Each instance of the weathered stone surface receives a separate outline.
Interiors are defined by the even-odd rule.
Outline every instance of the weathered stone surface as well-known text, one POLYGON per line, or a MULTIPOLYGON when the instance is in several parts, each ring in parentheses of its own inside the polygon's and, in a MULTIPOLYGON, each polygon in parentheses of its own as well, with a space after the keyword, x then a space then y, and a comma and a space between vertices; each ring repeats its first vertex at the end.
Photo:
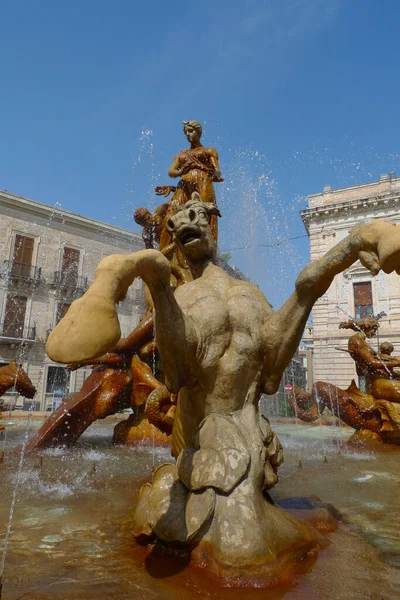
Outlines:
POLYGON ((148 497, 148 504, 147 511, 149 523, 155 534, 161 539, 168 542, 186 542, 188 535, 185 516, 185 510, 188 494, 188 490, 178 478, 176 472, 176 467, 172 464, 165 464, 158 467, 153 474, 152 490, 148 497))
POLYGON ((230 417, 223 415, 213 414, 207 417, 194 437, 194 445, 197 450, 190 448, 185 448, 177 459, 177 470, 180 478, 190 490, 198 490, 208 486, 211 486, 225 493, 229 493, 247 471, 250 460, 250 455, 246 447, 244 439, 238 428, 230 417))
POLYGON ((138 499, 135 510, 133 526, 133 534, 135 538, 139 538, 143 536, 150 537, 153 533, 152 529, 149 522, 148 513, 147 509, 148 509, 149 498, 151 491, 152 487, 150 483, 147 483, 142 486, 140 490, 138 499))
POLYGON ((191 492, 188 497, 185 510, 185 516, 187 531, 187 541, 190 542, 199 532, 204 525, 208 522, 213 515, 215 508, 215 500, 216 496, 214 490, 210 488, 197 492, 191 492))

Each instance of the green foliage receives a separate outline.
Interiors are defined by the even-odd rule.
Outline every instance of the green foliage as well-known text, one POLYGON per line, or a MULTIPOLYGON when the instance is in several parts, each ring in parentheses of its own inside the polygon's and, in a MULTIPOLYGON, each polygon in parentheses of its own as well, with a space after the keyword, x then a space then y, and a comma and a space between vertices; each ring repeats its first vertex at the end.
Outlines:
POLYGON ((220 254, 219 255, 219 259, 224 262, 227 263, 232 259, 232 255, 228 252, 220 254))

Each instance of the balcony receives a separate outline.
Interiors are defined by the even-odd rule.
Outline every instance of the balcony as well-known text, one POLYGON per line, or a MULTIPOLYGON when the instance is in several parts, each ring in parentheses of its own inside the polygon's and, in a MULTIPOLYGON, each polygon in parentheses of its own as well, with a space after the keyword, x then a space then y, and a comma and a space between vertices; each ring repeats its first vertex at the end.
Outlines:
POLYGON ((10 260, 3 261, 3 273, 8 277, 15 279, 19 279, 39 282, 41 279, 41 268, 33 265, 21 263, 10 260))
POLYGON ((7 322, 0 325, 0 337, 2 342, 6 341, 10 342, 23 341, 36 341, 36 327, 24 327, 19 325, 12 322, 7 322))
POLYGON ((68 273, 64 273, 60 271, 56 271, 54 274, 53 285, 57 286, 61 288, 68 288, 72 290, 81 291, 85 291, 88 286, 88 277, 79 276, 72 274, 68 273))
POLYGON ((366 304, 364 305, 355 305, 355 317, 356 319, 360 319, 366 317, 373 317, 373 305, 371 304, 366 304))

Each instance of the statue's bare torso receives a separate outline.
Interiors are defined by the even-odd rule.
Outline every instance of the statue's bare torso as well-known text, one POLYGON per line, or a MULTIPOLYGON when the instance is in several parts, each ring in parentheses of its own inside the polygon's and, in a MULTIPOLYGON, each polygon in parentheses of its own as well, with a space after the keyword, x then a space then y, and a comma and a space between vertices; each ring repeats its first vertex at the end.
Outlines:
POLYGON ((264 323, 273 311, 263 295, 258 288, 250 283, 232 278, 215 264, 210 263, 203 272, 202 277, 180 287, 175 291, 175 299, 196 332, 196 347, 192 349, 196 355, 197 371, 192 385, 181 389, 179 395, 179 417, 185 421, 184 431, 191 437, 193 431, 208 414, 215 412, 228 413, 241 409, 247 400, 253 401, 252 387, 259 378, 263 364, 262 330, 259 323, 264 323))

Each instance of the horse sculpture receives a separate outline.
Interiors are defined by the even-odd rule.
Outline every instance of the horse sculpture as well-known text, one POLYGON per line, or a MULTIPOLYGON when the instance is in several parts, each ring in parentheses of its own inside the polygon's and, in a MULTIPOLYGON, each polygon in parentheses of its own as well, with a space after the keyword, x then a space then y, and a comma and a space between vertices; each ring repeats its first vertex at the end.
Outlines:
MULTIPOLYGON (((4 395, 7 391, 15 386, 16 391, 21 395, 29 399, 33 398, 36 392, 36 390, 28 376, 21 366, 18 366, 14 359, 10 363, 0 368, 0 397, 4 395)), ((4 427, 0 425, 0 430, 4 429, 4 427)), ((1 419, 1 412, 0 417, 1 419)))

